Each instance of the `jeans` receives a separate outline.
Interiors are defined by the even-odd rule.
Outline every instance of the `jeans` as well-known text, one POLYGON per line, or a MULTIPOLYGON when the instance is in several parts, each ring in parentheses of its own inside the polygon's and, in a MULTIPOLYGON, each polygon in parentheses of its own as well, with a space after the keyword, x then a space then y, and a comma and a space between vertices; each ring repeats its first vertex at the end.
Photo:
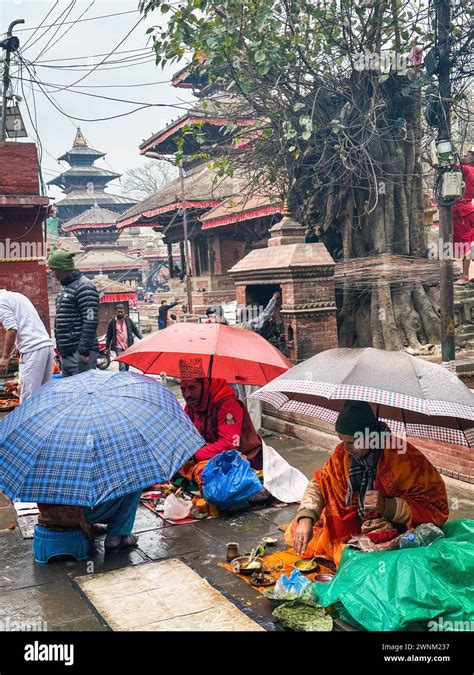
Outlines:
MULTIPOLYGON (((129 369, 129 365, 121 362, 119 362, 119 371, 128 371, 129 369)), ((125 350, 118 347, 116 347, 116 355, 118 356, 124 352, 125 350)))
POLYGON ((161 330, 166 328, 166 320, 164 320, 158 319, 158 329, 161 330))
POLYGON ((99 523, 107 524, 107 534, 113 536, 129 536, 132 532, 140 497, 142 491, 138 490, 118 498, 102 503, 95 507, 86 507, 84 511, 86 522, 90 524, 99 523))

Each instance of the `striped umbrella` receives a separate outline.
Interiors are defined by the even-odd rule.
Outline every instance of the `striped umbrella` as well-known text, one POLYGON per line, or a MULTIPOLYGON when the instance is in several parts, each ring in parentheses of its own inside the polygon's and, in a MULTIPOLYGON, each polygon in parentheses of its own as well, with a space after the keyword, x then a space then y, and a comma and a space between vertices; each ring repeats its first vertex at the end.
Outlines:
POLYGON ((334 424, 345 400, 358 400, 370 403, 378 417, 397 435, 431 439, 470 447, 474 446, 474 396, 455 374, 441 366, 410 355, 404 352, 391 352, 370 348, 343 348, 324 351, 294 367, 250 396, 268 402, 280 411, 304 414, 334 424))
POLYGON ((74 505, 93 506, 158 482, 169 480, 182 465, 205 443, 169 389, 151 378, 130 372, 110 373, 91 370, 79 375, 52 381, 42 387, 0 423, 0 486, 13 500, 74 505))

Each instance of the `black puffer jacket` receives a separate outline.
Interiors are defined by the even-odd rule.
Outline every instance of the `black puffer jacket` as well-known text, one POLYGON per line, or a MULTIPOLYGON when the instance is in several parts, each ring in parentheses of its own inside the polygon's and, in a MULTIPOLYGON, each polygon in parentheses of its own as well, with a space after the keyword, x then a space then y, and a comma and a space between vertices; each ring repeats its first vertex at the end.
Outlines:
POLYGON ((61 282, 63 288, 56 301, 55 337, 57 347, 61 356, 72 355, 76 350, 82 355, 89 355, 91 351, 98 351, 98 343, 96 333, 98 324, 99 294, 92 282, 78 270, 75 270, 61 282))

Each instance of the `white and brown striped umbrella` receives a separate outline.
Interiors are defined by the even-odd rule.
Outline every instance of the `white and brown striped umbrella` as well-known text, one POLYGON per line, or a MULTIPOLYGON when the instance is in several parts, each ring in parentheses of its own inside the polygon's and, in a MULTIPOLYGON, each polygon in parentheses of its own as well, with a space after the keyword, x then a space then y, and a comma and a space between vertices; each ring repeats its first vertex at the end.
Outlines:
POLYGON ((266 401, 281 411, 304 414, 334 424, 345 400, 360 400, 370 403, 377 417, 388 424, 394 434, 436 440, 470 447, 474 446, 474 394, 451 372, 441 366, 410 355, 404 352, 392 352, 370 348, 341 348, 324 351, 292 368, 255 392, 251 397, 266 401))

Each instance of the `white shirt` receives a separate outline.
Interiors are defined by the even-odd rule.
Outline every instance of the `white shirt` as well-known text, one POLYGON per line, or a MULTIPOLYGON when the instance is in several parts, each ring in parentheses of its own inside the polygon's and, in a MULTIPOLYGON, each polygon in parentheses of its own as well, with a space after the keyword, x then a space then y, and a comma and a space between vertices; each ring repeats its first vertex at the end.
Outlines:
POLYGON ((36 309, 29 299, 21 293, 13 292, 4 289, 0 289, 0 322, 6 331, 10 329, 17 329, 16 346, 20 354, 34 351, 44 347, 53 346, 53 343, 36 309))

